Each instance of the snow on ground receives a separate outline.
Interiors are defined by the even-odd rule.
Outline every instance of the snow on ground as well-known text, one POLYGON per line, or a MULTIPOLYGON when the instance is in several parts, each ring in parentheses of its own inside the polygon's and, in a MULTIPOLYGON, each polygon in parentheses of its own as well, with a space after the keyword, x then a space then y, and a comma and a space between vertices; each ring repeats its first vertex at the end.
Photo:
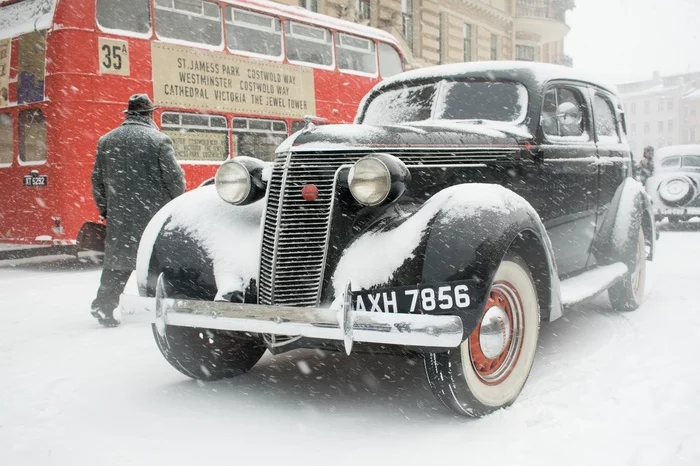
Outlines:
POLYGON ((101 328, 87 313, 100 277, 96 265, 70 262, 0 267, 0 465, 160 465, 203 464, 222 459, 234 464, 336 465, 393 464, 446 464, 585 465, 700 465, 700 293, 700 227, 686 227, 684 231, 662 232, 656 261, 649 265, 645 304, 636 312, 621 314, 610 310, 605 294, 570 311, 556 322, 542 325, 540 347, 530 379, 516 405, 478 421, 454 417, 435 400, 423 378, 421 366, 396 357, 334 354, 299 351, 275 357, 266 356, 249 374, 229 381, 199 384, 179 374, 164 361, 153 342, 146 314, 133 315, 118 329, 101 328))

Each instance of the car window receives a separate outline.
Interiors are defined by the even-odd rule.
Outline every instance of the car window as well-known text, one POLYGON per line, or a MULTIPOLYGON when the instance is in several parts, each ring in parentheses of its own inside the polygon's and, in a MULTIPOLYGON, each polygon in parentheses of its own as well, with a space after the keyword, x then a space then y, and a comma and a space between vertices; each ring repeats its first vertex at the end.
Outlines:
POLYGON ((385 92, 377 96, 369 105, 364 116, 363 123, 371 125, 393 124, 426 120, 430 118, 436 91, 436 84, 401 88, 385 92))
POLYGON ((604 142, 620 142, 620 138, 618 133, 617 122, 611 102, 606 98, 600 94, 596 94, 593 99, 593 113, 595 124, 595 129, 597 140, 604 142))
POLYGON ((663 160, 660 165, 662 167, 680 167, 680 163, 681 159, 680 157, 670 157, 663 160))
POLYGON ((585 106, 583 98, 579 91, 569 88, 562 87, 550 89, 545 93, 541 118, 541 124, 544 134, 551 140, 555 140, 563 138, 567 140, 589 141, 589 137, 585 130, 584 122, 585 118, 585 106))
POLYGON ((700 168, 700 156, 698 155, 689 155, 691 156, 687 156, 683 157, 682 165, 685 167, 700 168))

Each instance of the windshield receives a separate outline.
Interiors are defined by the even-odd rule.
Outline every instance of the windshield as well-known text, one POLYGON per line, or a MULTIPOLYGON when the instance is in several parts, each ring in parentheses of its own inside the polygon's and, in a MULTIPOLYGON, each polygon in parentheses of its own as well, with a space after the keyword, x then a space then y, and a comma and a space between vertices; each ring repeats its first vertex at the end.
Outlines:
POLYGON ((422 121, 431 119, 442 120, 481 120, 519 123, 524 119, 527 108, 527 92, 524 86, 518 83, 508 82, 462 81, 442 81, 434 84, 399 88, 382 93, 370 102, 365 112, 363 123, 372 125, 385 124, 396 124, 422 121))

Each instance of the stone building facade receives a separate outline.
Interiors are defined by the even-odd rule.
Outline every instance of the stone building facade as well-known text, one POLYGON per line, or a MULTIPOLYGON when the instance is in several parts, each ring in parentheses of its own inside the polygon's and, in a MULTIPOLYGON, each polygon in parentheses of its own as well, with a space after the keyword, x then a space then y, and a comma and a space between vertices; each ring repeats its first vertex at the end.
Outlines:
POLYGON ((276 0, 282 3, 301 6, 310 10, 383 29, 395 35, 403 45, 408 67, 415 68, 430 65, 468 61, 495 60, 527 60, 562 64, 572 66, 572 60, 564 54, 563 40, 570 28, 565 21, 566 12, 574 8, 574 0, 276 0))

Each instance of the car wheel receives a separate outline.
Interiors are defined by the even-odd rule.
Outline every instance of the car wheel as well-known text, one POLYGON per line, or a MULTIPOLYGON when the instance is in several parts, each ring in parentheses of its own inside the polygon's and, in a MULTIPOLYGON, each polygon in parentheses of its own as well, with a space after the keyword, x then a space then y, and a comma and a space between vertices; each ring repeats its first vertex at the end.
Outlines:
POLYGON ((473 417, 483 416, 510 405, 516 400, 528 377, 534 360, 538 340, 540 311, 535 284, 526 264, 519 256, 511 255, 502 261, 496 273, 482 320, 467 339, 458 347, 442 353, 436 353, 425 356, 426 374, 433 393, 444 405, 458 414, 473 417))
POLYGON ((632 270, 625 275, 622 280, 610 287, 608 291, 610 301, 613 308, 620 311, 632 311, 637 309, 642 303, 645 286, 646 270, 646 249, 645 240, 642 228, 640 226, 635 252, 634 266, 632 270))
MULTIPOLYGON (((238 376, 250 370, 260 360, 266 349, 262 339, 254 335, 237 332, 166 325, 164 331, 159 330, 156 324, 152 324, 152 331, 158 347, 165 358, 173 367, 185 375, 194 379, 211 381, 238 376)), ((171 297, 188 298, 182 295, 174 295, 171 297)))

